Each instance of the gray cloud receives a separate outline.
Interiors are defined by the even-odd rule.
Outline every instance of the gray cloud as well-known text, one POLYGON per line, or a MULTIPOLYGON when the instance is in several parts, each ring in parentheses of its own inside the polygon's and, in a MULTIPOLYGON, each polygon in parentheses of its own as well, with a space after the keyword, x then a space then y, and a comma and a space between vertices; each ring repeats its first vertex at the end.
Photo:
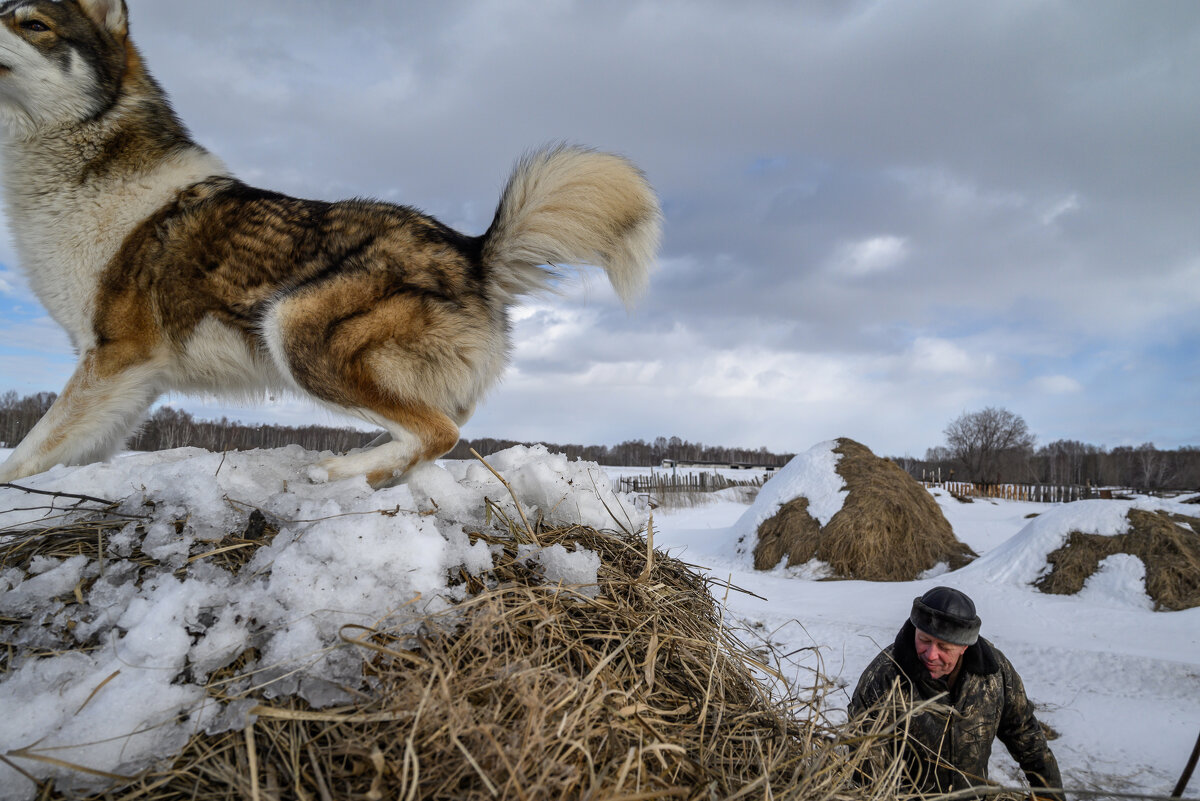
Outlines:
POLYGON ((576 441, 676 434, 689 439, 796 449, 858 429, 878 451, 917 453, 940 441, 945 422, 965 408, 1001 404, 1025 415, 1042 438, 1170 444, 1198 441, 1200 298, 1200 163, 1193 140, 1200 127, 1200 9, 1188 3, 724 2, 359 2, 135 2, 131 10, 134 37, 196 136, 248 180, 305 196, 371 195, 418 206, 471 233, 485 229, 508 167, 523 149, 564 138, 626 153, 644 167, 661 194, 668 220, 661 265, 644 302, 630 317, 597 280, 521 320, 514 370, 469 428, 473 433, 576 441), (1147 390, 1134 404, 1129 386, 1147 390))

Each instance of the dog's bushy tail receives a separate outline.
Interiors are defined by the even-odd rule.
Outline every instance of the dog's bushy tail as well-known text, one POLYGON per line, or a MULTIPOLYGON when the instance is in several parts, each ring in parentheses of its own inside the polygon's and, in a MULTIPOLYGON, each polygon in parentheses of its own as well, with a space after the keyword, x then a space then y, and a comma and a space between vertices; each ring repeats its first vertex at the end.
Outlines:
POLYGON ((574 146, 556 145, 532 153, 519 160, 501 197, 494 220, 484 236, 482 257, 501 290, 511 297, 545 289, 552 274, 543 265, 595 265, 603 268, 620 298, 628 307, 644 289, 660 238, 661 214, 657 198, 642 172, 623 157, 574 146))

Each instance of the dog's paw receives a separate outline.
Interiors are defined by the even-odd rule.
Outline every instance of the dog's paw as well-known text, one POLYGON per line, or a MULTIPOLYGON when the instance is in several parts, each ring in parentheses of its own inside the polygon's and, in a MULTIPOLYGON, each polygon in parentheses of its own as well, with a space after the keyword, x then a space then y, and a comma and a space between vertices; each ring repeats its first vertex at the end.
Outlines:
POLYGON ((311 464, 305 470, 305 475, 313 484, 326 483, 331 479, 328 469, 322 464, 311 464))
POLYGON ((9 483, 35 474, 39 471, 20 461, 11 457, 0 465, 0 483, 9 483))
POLYGON ((306 471, 307 477, 315 483, 333 482, 354 477, 363 477, 370 486, 376 489, 389 485, 399 480, 414 463, 409 447, 395 442, 389 442, 382 445, 359 452, 328 458, 308 467, 306 471))

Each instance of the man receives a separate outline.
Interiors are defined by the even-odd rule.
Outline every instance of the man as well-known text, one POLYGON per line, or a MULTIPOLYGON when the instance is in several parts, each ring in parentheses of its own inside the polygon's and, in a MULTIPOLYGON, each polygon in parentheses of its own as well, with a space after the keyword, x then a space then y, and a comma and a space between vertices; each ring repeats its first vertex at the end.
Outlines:
POLYGON ((1062 792, 1049 792, 1041 788, 1062 788, 1059 769, 1016 671, 1006 657, 988 641, 979 637, 981 623, 972 600, 959 590, 939 586, 914 599, 911 614, 894 641, 864 671, 852 696, 850 716, 866 715, 872 721, 893 712, 900 723, 895 744, 903 758, 908 785, 922 793, 950 792, 987 784, 988 764, 994 738, 999 738, 1019 764, 1037 795, 1063 798, 1062 792))

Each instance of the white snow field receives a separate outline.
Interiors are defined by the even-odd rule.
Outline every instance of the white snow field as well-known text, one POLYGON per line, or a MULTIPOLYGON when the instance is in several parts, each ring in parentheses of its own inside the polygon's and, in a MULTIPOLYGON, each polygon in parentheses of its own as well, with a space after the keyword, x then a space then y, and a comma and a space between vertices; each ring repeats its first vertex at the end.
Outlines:
MULTIPOLYGON (((0 755, 34 776, 57 776, 61 786, 95 786, 95 779, 62 767, 62 762, 124 775, 174 754, 192 733, 243 727, 251 704, 219 708, 204 700, 203 680, 256 638, 269 694, 297 692, 317 705, 339 703, 347 697, 337 685, 360 669, 355 652, 334 647, 345 624, 404 626, 418 617, 453 603, 459 591, 447 585, 448 568, 485 572, 493 556, 483 544, 471 545, 465 531, 485 523, 485 497, 510 516, 518 513, 506 488, 479 462, 446 462, 417 469, 403 485, 373 492, 359 479, 316 485, 301 476, 318 454, 294 448, 221 454, 192 449, 126 455, 98 465, 58 469, 17 482, 25 488, 115 500, 148 529, 140 549, 167 565, 181 566, 208 541, 239 530, 255 507, 280 523, 280 534, 236 576, 214 567, 194 569, 181 579, 166 571, 137 585, 125 557, 134 545, 133 523, 112 545, 103 565, 84 557, 35 560, 30 578, 14 568, 0 572, 0 618, 28 620, 17 635, 22 646, 49 645, 50 632, 67 630, 102 647, 17 664, 0 676, 0 755), (83 605, 67 601, 83 579, 94 578, 83 605)), ((738 538, 803 488, 823 516, 835 514, 843 498, 829 441, 799 456, 764 487, 753 507, 729 489, 692 508, 654 511, 655 545, 759 597, 732 591, 723 597, 728 621, 750 641, 767 639, 790 658, 788 670, 806 685, 815 666, 840 684, 827 701, 837 714, 866 663, 895 636, 914 598, 939 582, 961 588, 975 599, 986 636, 1011 658, 1044 720, 1062 735, 1052 743, 1068 787, 1155 794, 1169 793, 1200 730, 1200 609, 1154 613, 1140 583, 1144 568, 1132 557, 1111 557, 1079 596, 1047 596, 1028 586, 1069 530, 1110 532, 1119 527, 1129 506, 1170 509, 1195 516, 1200 507, 1147 499, 1057 505, 980 501, 968 505, 935 493, 957 536, 983 556, 965 568, 908 584, 810 580, 812 569, 754 571, 738 538)), ((612 493, 610 480, 634 472, 572 461, 539 447, 517 447, 487 459, 512 486, 527 514, 603 528, 643 528, 647 512, 633 498, 612 493)), ((62 522, 97 504, 0 487, 0 545, 15 529, 62 522)), ((596 580, 596 555, 557 548, 531 553, 552 580, 585 584, 596 580)), ((0 798, 33 798, 34 784, 0 760, 0 798)), ((1015 766, 998 743, 992 778, 1016 781, 1015 766)))
MULTIPOLYGON (((932 577, 914 582, 812 581, 812 565, 761 572, 752 569, 753 532, 784 501, 805 493, 823 523, 839 510, 845 494, 830 476, 837 459, 832 440, 799 455, 764 486, 753 506, 721 500, 681 511, 654 514, 655 546, 761 597, 732 592, 726 598, 728 621, 774 644, 781 653, 794 655, 794 679, 803 683, 816 666, 844 688, 829 699, 830 705, 844 708, 861 672, 880 649, 893 641, 917 596, 940 584, 957 587, 972 597, 983 622, 982 633, 1011 659, 1042 719, 1062 736, 1051 743, 1068 788, 1168 795, 1181 773, 1200 731, 1200 609, 1155 613, 1144 588, 1144 566, 1134 556, 1110 556, 1078 596, 1046 595, 1029 585, 1046 568, 1046 555, 1059 547, 1071 531, 1113 534, 1125 530, 1128 508, 1164 509, 1197 518, 1200 506, 1151 498, 1048 504, 985 500, 963 503, 936 489, 934 495, 958 537, 982 556, 956 572, 931 571, 932 577), (747 535, 750 548, 737 544, 747 535)), ((1020 772, 1001 744, 995 744, 990 770, 992 779, 1018 784, 1020 772)))

